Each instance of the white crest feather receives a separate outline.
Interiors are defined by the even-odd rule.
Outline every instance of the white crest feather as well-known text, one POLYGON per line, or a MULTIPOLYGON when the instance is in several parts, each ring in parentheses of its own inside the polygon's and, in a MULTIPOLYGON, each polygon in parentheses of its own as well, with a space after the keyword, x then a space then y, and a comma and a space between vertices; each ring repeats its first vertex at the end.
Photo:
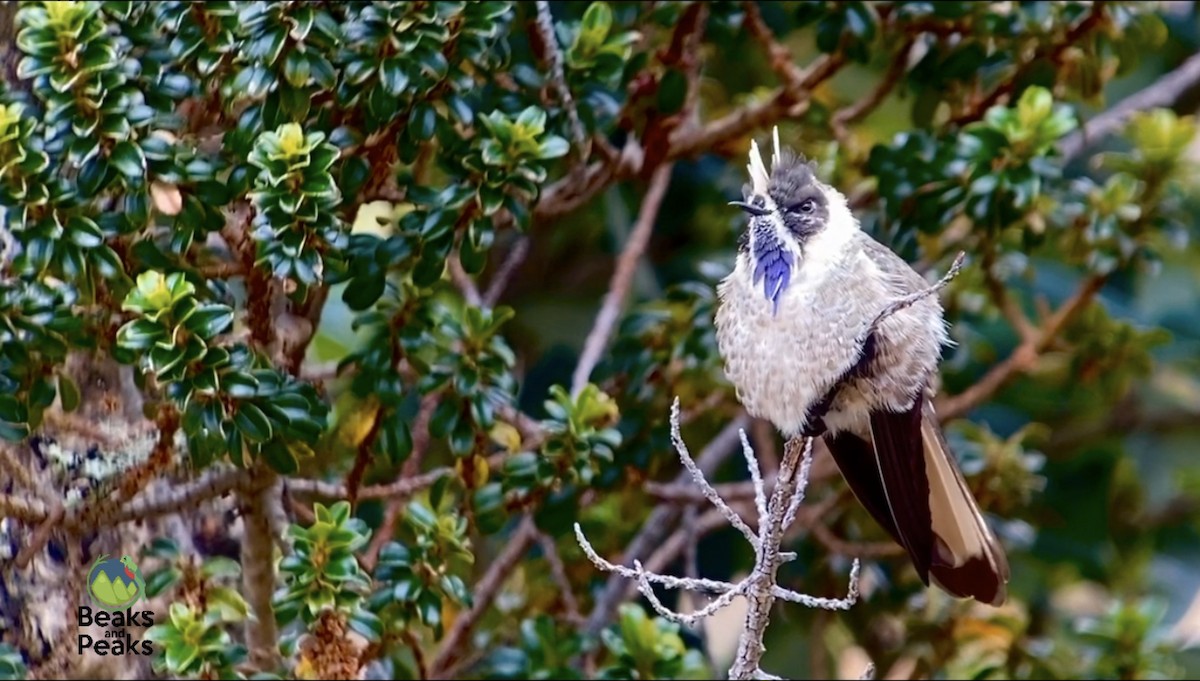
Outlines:
POLYGON ((781 149, 778 126, 773 126, 773 143, 772 172, 778 169, 781 162, 781 149))
POLYGON ((756 140, 752 140, 748 167, 753 192, 758 195, 766 195, 769 183, 769 176, 756 140))

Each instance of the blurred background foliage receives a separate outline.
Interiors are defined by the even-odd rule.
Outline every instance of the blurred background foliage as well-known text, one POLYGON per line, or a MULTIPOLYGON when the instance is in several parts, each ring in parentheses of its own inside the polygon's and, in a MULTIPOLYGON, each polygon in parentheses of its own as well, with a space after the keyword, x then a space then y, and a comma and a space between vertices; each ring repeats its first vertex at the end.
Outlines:
MULTIPOLYGON (((776 606, 764 666, 786 677, 857 677, 869 659, 886 678, 1186 678, 1200 664, 1200 330, 1196 111, 1200 79, 1193 74, 1095 140, 1079 132, 1190 63, 1200 41, 1198 6, 1184 2, 851 2, 549 3, 553 29, 539 28, 536 3, 85 2, 6 5, 0 43, 8 83, 0 107, 0 197, 6 233, 0 312, 0 438, 31 451, 92 394, 65 366, 72 352, 119 364, 135 383, 134 419, 150 419, 179 452, 130 463, 108 448, 97 455, 117 469, 86 483, 127 503, 156 474, 181 487, 206 471, 245 468, 253 480, 287 479, 286 525, 273 537, 254 534, 253 509, 202 544, 198 529, 223 506, 183 507, 186 535, 144 541, 148 595, 159 600, 154 671, 166 677, 413 678, 701 678, 724 675, 742 623, 738 604, 694 630, 667 623, 636 599, 616 607, 570 530, 578 520, 603 556, 622 563, 657 552, 663 571, 734 580, 754 563, 738 532, 698 516, 668 439, 667 409, 678 394, 694 451, 740 416, 712 337, 715 285, 730 269, 742 216, 725 203, 739 196, 750 139, 765 140, 771 125, 849 197, 866 230, 933 277, 962 249, 969 264, 944 294, 954 345, 945 349, 940 412, 970 483, 1010 552, 1011 602, 995 610, 927 591, 819 453, 800 528, 787 542, 801 557, 780 570, 783 585, 817 595, 840 594, 851 558, 864 559, 863 598, 844 614, 776 606), (635 259, 615 334, 581 386, 572 377, 659 168, 670 174, 643 256, 635 259), (280 545, 265 574, 244 544, 280 545), (645 524, 661 523, 658 546, 629 547, 645 524), (252 614, 276 622, 265 652, 252 614)), ((6 582, 0 678, 77 670, 34 641, 19 582, 6 582)), ((19 546, 39 519, 36 493, 12 482, 4 488, 5 536, 19 546)), ((777 463, 778 437, 758 422, 747 429, 768 470, 777 463)), ((727 492, 745 488, 744 465, 726 452, 715 478, 727 492)), ((64 542, 99 542, 84 513, 64 542)))

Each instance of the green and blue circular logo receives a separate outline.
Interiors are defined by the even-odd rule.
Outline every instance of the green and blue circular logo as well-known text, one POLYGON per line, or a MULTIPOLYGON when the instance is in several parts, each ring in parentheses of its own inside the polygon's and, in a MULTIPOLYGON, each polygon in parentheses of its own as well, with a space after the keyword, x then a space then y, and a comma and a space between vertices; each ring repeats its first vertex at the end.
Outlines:
POLYGON ((126 555, 119 560, 106 554, 99 557, 88 572, 88 592, 94 604, 101 609, 115 612, 132 606, 144 592, 145 584, 140 571, 130 556, 126 555))

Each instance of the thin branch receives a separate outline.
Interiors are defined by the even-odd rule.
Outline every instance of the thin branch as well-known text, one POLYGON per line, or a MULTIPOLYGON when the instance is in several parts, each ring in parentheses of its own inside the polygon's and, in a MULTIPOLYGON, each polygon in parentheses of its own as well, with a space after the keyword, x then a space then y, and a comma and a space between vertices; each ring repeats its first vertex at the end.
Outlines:
POLYGON ((667 163, 656 169, 642 203, 634 226, 617 261, 603 304, 585 341, 583 351, 572 378, 572 395, 578 395, 588 383, 589 376, 600 360, 603 351, 616 327, 620 313, 631 286, 638 262, 646 248, 661 205, 670 181, 673 164, 667 163))
POLYGON ((1022 343, 1002 362, 991 369, 973 385, 958 395, 942 400, 938 407, 940 420, 945 421, 961 416, 988 399, 1014 376, 1034 367, 1040 355, 1048 349, 1069 322, 1088 305, 1107 280, 1103 275, 1094 275, 1085 280, 1080 287, 1046 322, 1038 332, 1036 338, 1022 343))
POLYGON ((870 335, 875 332, 885 319, 898 312, 925 298, 936 294, 958 275, 965 259, 965 252, 960 251, 947 272, 938 282, 931 286, 907 295, 892 302, 881 310, 856 341, 860 347, 865 344, 870 335))
POLYGON ((969 104, 965 110, 951 120, 951 125, 961 126, 978 119, 990 108, 1006 96, 1012 94, 1024 75, 1036 65, 1044 60, 1057 63, 1066 50, 1078 44, 1086 34, 1099 27, 1107 19, 1106 0, 1096 0, 1085 17, 1068 30, 1061 41, 1053 42, 1047 47, 1043 45, 1028 59, 1019 64, 1014 70, 1010 77, 1006 78, 986 95, 969 104))
POLYGON ((462 294, 467 304, 476 307, 481 306, 482 298, 475 282, 463 267, 456 251, 446 261, 448 270, 455 284, 462 294))
POLYGON ((492 604, 505 580, 510 576, 517 563, 536 539, 538 530, 531 516, 525 515, 514 534, 477 584, 473 596, 473 604, 471 608, 457 617, 429 668, 429 678, 458 678, 451 666, 453 662, 471 647, 466 639, 483 615, 492 604))
MULTIPOLYGON (((683 464, 706 499, 721 511, 726 514, 726 518, 733 527, 739 530, 752 545, 756 545, 758 538, 739 516, 724 502, 709 483, 688 452, 687 447, 681 436, 679 424, 679 400, 675 399, 672 405, 670 416, 671 421, 670 438, 683 464)), ((739 436, 742 441, 747 461, 751 466, 751 475, 761 486, 761 478, 756 463, 745 439, 744 430, 739 430, 739 436)), ((765 510, 765 493, 756 490, 756 501, 761 498, 764 500, 759 507, 765 510)))
MULTIPOLYGON (((359 490, 358 500, 408 498, 421 491, 430 487, 443 477, 455 474, 455 470, 450 467, 439 467, 428 472, 394 481, 390 483, 365 487, 359 490)), ((289 479, 286 484, 292 493, 310 494, 329 499, 346 498, 349 492, 345 484, 311 479, 289 479)), ((501 464, 506 455, 502 452, 488 457, 488 463, 493 469, 501 464)))
POLYGON ((865 681, 870 681, 875 678, 876 670, 875 666, 873 662, 868 662, 868 663, 864 670, 858 679, 865 681))
POLYGON ((566 612, 566 620, 575 627, 583 623, 583 617, 563 561, 559 552, 554 538, 540 530, 537 534, 537 540, 550 569, 551 576, 554 580, 559 590, 566 612))
POLYGON ((491 307, 496 305, 517 270, 527 257, 530 250, 530 238, 526 235, 521 235, 512 246, 505 259, 489 283, 488 287, 483 296, 484 306, 491 307))
MULTIPOLYGON (((794 556, 779 551, 789 515, 795 516, 794 499, 806 486, 811 463, 813 438, 808 438, 803 441, 794 438, 788 443, 775 488, 768 504, 755 504, 767 510, 768 514, 759 518, 758 534, 746 536, 755 551, 755 568, 748 577, 737 583, 689 577, 680 578, 647 570, 639 559, 632 559, 633 568, 616 565, 600 557, 585 536, 578 522, 574 527, 577 541, 589 559, 600 569, 631 579, 656 612, 669 620, 691 626, 730 604, 737 596, 743 596, 750 604, 733 667, 729 670, 729 679, 763 678, 759 665, 764 649, 762 641, 774 600, 780 599, 815 608, 845 610, 857 602, 859 563, 855 558, 850 575, 850 583, 846 598, 836 599, 814 597, 781 588, 776 581, 777 566, 794 556), (683 614, 671 611, 658 598, 652 589, 655 584, 668 588, 719 594, 716 599, 696 612, 683 614)), ((713 490, 698 470, 679 434, 679 398, 672 403, 670 421, 671 435, 677 454, 709 500, 729 522, 737 526, 741 519, 713 490)), ((739 430, 752 480, 761 488, 761 475, 743 430, 739 430)), ((766 497, 764 491, 754 497, 766 497)))
POLYGON ((1176 105, 1185 93, 1200 85, 1200 53, 1190 57, 1174 70, 1162 76, 1152 84, 1126 97, 1114 106, 1084 123, 1082 127, 1059 142, 1059 151, 1063 158, 1063 164, 1068 163, 1080 155, 1088 145, 1095 143, 1120 129, 1133 113, 1158 107, 1171 107, 1176 105))
POLYGON ((744 15, 744 25, 751 37, 762 46, 768 57, 771 68, 779 79, 785 89, 794 95, 806 89, 804 84, 806 75, 796 64, 791 52, 777 41, 773 33, 763 18, 756 1, 747 0, 742 3, 744 15))
POLYGON ((831 126, 836 137, 840 140, 846 138, 848 125, 862 119, 876 109, 901 80, 908 63, 908 56, 915 39, 909 37, 893 57, 888 68, 877 85, 868 95, 837 111, 831 119, 831 126))
MULTIPOLYGON (((655 508, 643 523, 642 528, 624 549, 623 555, 631 559, 642 559, 647 556, 666 539, 680 518, 680 510, 676 505, 664 504, 655 508)), ((584 629, 586 635, 595 636, 605 627, 615 614, 618 606, 633 593, 635 586, 617 576, 613 575, 597 597, 584 629)), ((750 420, 743 412, 717 434, 697 457, 699 469, 706 475, 712 475, 732 452, 738 440, 739 432, 750 420)), ((682 471, 676 478, 677 483, 689 479, 688 471, 682 471)), ((703 528, 704 517, 697 524, 703 528)))
POLYGON ((996 249, 992 243, 985 243, 981 267, 986 288, 993 302, 998 308, 1023 341, 1028 341, 1036 337, 1037 330, 1028 317, 1010 294, 993 270, 995 262, 996 249))
POLYGON ((744 457, 751 475, 751 485, 753 489, 756 510, 759 518, 767 517, 768 513, 766 497, 762 476, 753 451, 744 430, 739 430, 739 436, 741 441, 744 457))
POLYGON ((536 24, 545 48, 552 82, 563 107, 566 112, 574 143, 573 155, 580 160, 586 160, 590 155, 588 139, 566 80, 563 62, 563 55, 556 38, 553 20, 549 4, 546 0, 537 0, 536 5, 537 20, 536 24))
MULTIPOLYGON (((700 127, 681 126, 672 131, 670 147, 664 160, 669 161, 707 152, 754 129, 769 125, 789 114, 796 115, 799 107, 807 106, 807 95, 818 85, 834 75, 846 61, 841 51, 819 57, 803 72, 797 88, 780 87, 764 99, 741 107, 700 127)), ((592 199, 612 183, 638 175, 643 168, 639 144, 627 144, 618 159, 592 163, 577 176, 571 175, 561 178, 543 191, 533 211, 535 220, 548 221, 567 215, 592 199)))

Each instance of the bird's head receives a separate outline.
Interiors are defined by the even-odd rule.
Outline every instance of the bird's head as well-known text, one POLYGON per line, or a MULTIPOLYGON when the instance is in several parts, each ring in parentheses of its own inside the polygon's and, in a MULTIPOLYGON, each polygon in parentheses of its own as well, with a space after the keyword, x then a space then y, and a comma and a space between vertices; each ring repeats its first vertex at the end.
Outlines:
POLYGON ((766 166, 756 141, 752 141, 748 167, 751 181, 743 186, 743 201, 730 202, 747 212, 748 223, 738 242, 739 252, 745 254, 752 269, 755 284, 763 284, 765 296, 778 308, 779 298, 790 282, 794 269, 802 266, 806 248, 836 221, 832 218, 849 213, 845 198, 835 189, 821 182, 815 175, 815 165, 791 150, 780 146, 778 128, 773 131, 774 146, 770 171, 766 166))

